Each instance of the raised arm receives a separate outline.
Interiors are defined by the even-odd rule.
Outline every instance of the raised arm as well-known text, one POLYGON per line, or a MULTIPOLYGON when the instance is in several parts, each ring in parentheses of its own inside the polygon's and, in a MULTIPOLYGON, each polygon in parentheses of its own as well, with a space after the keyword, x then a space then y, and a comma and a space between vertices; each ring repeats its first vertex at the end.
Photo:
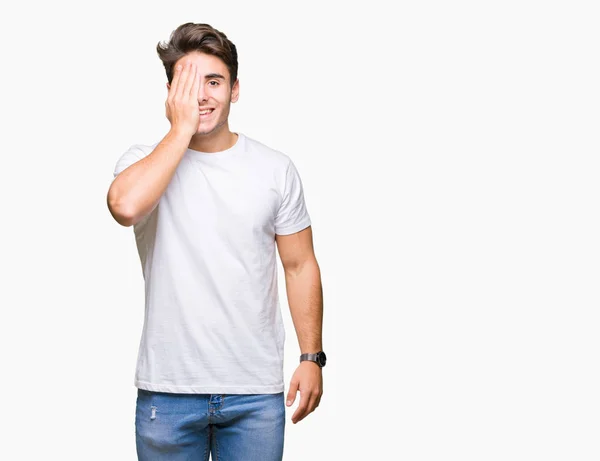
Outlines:
POLYGON ((134 225, 150 213, 156 206, 171 180, 190 143, 191 138, 197 131, 200 119, 198 101, 199 80, 196 65, 186 65, 184 69, 176 68, 166 103, 166 114, 171 124, 171 129, 150 154, 126 168, 112 182, 107 195, 107 205, 114 219, 123 226, 134 225))

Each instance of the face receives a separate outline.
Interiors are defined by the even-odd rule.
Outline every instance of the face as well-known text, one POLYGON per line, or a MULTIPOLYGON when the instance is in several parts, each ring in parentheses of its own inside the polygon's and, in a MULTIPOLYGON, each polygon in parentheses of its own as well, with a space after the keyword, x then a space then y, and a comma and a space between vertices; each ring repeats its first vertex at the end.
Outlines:
MULTIPOLYGON (((200 114, 200 121, 199 128, 196 135, 204 136, 218 133, 222 127, 227 124, 230 107, 230 103, 234 103, 238 100, 239 94, 239 80, 237 80, 231 89, 229 71, 225 65, 218 57, 199 52, 191 52, 178 60, 176 64, 180 63, 185 64, 189 62, 197 64, 200 81, 198 96, 198 105, 200 111, 210 108, 215 110, 205 115, 200 114)), ((170 84, 167 82, 167 89, 170 89, 170 84)))

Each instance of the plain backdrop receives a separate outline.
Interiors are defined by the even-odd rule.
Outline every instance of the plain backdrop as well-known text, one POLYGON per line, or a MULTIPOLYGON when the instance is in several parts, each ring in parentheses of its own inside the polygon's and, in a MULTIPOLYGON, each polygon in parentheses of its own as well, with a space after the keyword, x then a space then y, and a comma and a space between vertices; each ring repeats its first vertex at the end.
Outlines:
MULTIPOLYGON (((30 2, 2 7, 1 138, 1 286, 0 459, 135 460, 133 376, 143 321, 143 280, 132 229, 119 226, 109 214, 105 201, 116 161, 131 144, 158 142, 170 128, 164 111, 166 75, 154 48, 183 22, 206 22, 227 34, 239 50, 240 100, 231 107, 230 127, 290 155, 302 176, 324 291, 324 349, 328 355, 321 406, 296 426, 289 420, 298 403, 287 409, 285 460, 470 460, 596 460, 600 458, 599 277, 599 18, 596 1, 444 1, 374 2, 313 1, 293 2, 30 2)), ((298 362, 299 348, 289 312, 280 265, 280 299, 286 327, 285 389, 298 362)))

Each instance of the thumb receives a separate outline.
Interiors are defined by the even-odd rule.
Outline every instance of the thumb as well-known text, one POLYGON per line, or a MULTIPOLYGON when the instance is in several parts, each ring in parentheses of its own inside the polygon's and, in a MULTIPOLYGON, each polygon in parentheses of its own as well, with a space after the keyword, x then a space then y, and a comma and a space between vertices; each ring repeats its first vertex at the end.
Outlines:
POLYGON ((296 382, 291 382, 289 390, 287 396, 286 405, 290 407, 293 403, 295 399, 297 393, 298 387, 298 383, 296 382))

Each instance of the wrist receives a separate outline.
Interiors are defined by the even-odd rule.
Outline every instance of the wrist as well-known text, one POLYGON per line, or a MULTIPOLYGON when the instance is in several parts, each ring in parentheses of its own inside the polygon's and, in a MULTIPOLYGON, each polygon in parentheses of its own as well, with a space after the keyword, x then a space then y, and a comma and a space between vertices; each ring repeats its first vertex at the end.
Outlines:
POLYGON ((313 361, 309 360, 305 360, 300 362, 299 366, 308 367, 314 367, 320 369, 322 369, 322 367, 317 363, 313 361))
POLYGON ((189 131, 185 131, 185 130, 179 127, 174 127, 172 126, 167 135, 168 138, 174 142, 186 143, 186 147, 189 143, 191 141, 192 135, 189 131))

